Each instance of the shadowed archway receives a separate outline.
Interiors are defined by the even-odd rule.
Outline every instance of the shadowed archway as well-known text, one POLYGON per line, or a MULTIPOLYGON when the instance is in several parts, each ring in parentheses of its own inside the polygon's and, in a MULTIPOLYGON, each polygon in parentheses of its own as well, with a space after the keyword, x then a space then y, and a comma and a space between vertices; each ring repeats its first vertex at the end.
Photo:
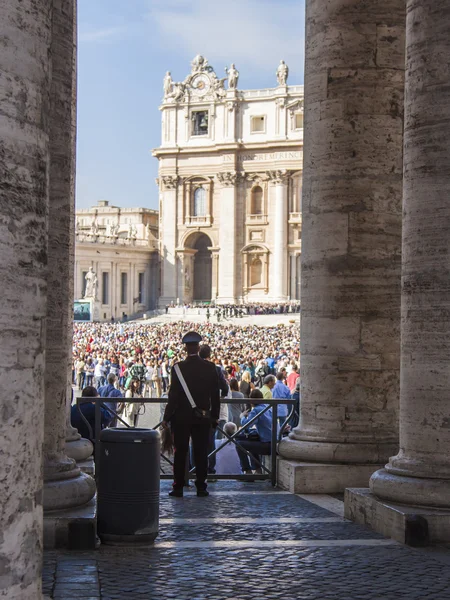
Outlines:
POLYGON ((193 260, 193 301, 200 301, 207 302, 211 301, 212 295, 212 253, 210 249, 213 245, 208 235, 197 231, 186 240, 185 247, 196 251, 193 260))

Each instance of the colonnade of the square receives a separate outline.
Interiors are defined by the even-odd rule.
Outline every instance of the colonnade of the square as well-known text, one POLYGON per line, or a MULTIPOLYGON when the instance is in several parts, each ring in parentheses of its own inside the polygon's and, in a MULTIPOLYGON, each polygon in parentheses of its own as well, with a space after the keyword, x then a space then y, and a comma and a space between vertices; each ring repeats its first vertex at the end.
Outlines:
POLYGON ((366 487, 370 484, 375 500, 450 510, 450 260, 450 73, 447 65, 450 54, 450 2, 446 0, 386 0, 378 2, 308 0, 307 5, 302 263, 301 332, 301 420, 289 439, 280 444, 281 466, 295 491, 314 492, 318 467, 330 466, 322 486, 366 487))

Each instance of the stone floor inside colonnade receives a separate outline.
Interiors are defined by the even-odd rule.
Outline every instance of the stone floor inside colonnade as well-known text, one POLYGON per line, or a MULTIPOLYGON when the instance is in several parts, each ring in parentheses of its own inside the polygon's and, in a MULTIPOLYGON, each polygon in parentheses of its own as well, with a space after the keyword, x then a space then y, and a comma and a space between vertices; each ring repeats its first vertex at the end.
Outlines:
POLYGON ((161 484, 160 534, 154 546, 143 548, 119 548, 104 546, 93 552, 46 551, 43 577, 45 598, 57 600, 163 600, 167 599, 188 600, 355 600, 381 600, 450 599, 450 550, 415 549, 401 545, 343 519, 343 501, 330 496, 302 497, 271 488, 266 482, 255 483, 221 482, 210 484, 210 498, 197 498, 193 492, 187 492, 183 499, 168 498, 169 481, 161 484))

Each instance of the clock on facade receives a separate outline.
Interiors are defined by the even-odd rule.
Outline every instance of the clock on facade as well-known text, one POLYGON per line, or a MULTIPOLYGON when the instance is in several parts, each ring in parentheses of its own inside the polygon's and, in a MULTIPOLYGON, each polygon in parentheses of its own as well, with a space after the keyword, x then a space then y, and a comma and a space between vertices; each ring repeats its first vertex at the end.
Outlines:
POLYGON ((210 82, 209 77, 203 74, 200 74, 193 78, 191 85, 198 95, 202 95, 206 94, 209 90, 211 86, 210 82))

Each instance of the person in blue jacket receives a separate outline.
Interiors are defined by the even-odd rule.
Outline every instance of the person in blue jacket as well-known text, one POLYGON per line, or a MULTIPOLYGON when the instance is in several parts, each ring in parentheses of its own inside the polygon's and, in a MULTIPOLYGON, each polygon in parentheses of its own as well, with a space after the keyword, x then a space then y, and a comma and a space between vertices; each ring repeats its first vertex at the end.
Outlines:
MULTIPOLYGON (((237 451, 239 456, 242 472, 245 474, 262 473, 262 470, 257 461, 261 462, 261 455, 270 455, 271 451, 272 421, 272 407, 256 420, 250 429, 244 428, 239 435, 237 440, 242 447, 251 454, 250 458, 241 448, 237 447, 237 451)), ((252 419, 266 408, 267 404, 255 404, 251 403, 251 410, 244 411, 241 415, 241 425, 244 426, 252 419)), ((250 394, 250 399, 263 399, 263 393, 258 389, 253 389, 250 394)))

